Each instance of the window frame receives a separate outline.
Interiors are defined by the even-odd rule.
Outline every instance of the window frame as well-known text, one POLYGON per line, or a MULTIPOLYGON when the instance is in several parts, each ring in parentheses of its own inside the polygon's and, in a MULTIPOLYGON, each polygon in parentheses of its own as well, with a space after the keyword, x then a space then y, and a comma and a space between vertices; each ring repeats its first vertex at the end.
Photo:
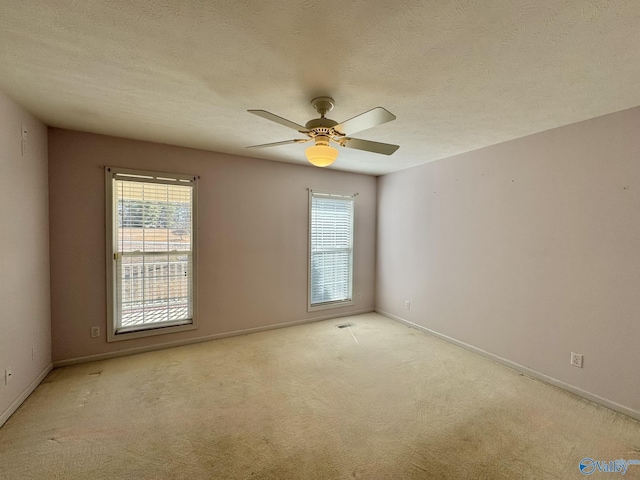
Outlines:
POLYGON ((199 176, 195 175, 180 174, 105 166, 105 204, 106 258, 107 306, 107 342, 113 342, 198 329, 197 298, 197 259, 198 205, 197 196, 199 176), (118 175, 131 176, 131 180, 136 182, 136 177, 141 181, 154 184, 161 184, 180 185, 179 181, 188 180, 192 188, 191 213, 191 276, 190 280, 192 301, 192 315, 191 322, 179 325, 151 326, 147 328, 121 332, 116 331, 117 296, 116 275, 117 263, 115 257, 117 239, 114 238, 115 224, 117 217, 117 206, 114 202, 114 190, 115 180, 118 175))
POLYGON ((307 311, 311 312, 355 305, 354 296, 354 260, 355 240, 356 204, 355 200, 358 194, 349 194, 324 190, 309 189, 308 196, 309 203, 308 208, 308 284, 307 311), (350 298, 348 299, 312 304, 312 232, 313 210, 313 195, 349 199, 352 203, 351 230, 350 262, 349 266, 350 292, 350 298))

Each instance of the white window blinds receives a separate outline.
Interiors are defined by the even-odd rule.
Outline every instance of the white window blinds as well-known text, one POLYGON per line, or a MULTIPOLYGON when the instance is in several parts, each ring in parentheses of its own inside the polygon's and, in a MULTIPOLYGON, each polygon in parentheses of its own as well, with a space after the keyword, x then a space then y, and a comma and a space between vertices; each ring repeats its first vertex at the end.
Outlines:
POLYGON ((353 222, 354 218, 354 201, 353 196, 336 195, 311 191, 310 224, 310 307, 315 307, 352 301, 353 222))
POLYGON ((114 335, 158 328, 192 324, 194 316, 194 197, 195 179, 191 177, 169 177, 165 174, 129 174, 112 172, 112 193, 113 291, 112 295, 113 309, 114 335))

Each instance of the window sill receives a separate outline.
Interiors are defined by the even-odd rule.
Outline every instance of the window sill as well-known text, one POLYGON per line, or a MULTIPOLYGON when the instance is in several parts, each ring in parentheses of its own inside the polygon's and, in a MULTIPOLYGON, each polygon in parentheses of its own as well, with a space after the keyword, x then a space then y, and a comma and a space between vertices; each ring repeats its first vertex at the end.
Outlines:
POLYGON ((314 305, 308 305, 308 312, 320 311, 321 310, 331 309, 355 305, 355 303, 351 298, 351 300, 331 302, 332 303, 326 303, 314 305))
POLYGON ((197 325, 194 323, 170 326, 159 326, 155 328, 149 328, 141 330, 126 331, 120 333, 108 332, 107 342, 114 342, 138 338, 142 338, 165 334, 175 333, 197 329, 197 325))

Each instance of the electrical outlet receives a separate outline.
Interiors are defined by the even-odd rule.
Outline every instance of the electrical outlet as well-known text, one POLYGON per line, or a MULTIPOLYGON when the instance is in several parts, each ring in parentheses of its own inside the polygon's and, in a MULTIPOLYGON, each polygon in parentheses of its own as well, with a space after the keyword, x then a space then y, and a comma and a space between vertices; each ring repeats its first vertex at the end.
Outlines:
POLYGON ((7 368, 6 370, 5 368, 5 385, 7 385, 12 378, 13 376, 11 368, 7 368))
POLYGON ((410 310, 410 302, 409 300, 405 300, 404 305, 405 309, 410 310))
POLYGON ((577 353, 571 352, 571 357, 570 361, 571 365, 580 368, 584 367, 583 366, 583 355, 577 353))
POLYGON ((96 338, 100 336, 100 328, 96 326, 92 327, 91 326, 90 334, 92 338, 96 338))
POLYGON ((361 300, 362 299, 362 295, 359 291, 356 295, 356 299, 359 300, 361 300))

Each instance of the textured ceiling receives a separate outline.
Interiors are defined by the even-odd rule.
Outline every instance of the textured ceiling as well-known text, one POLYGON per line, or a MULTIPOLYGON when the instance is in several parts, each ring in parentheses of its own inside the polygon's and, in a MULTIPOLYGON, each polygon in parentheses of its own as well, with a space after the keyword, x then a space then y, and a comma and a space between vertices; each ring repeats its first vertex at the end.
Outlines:
POLYGON ((329 117, 341 121, 380 105, 397 115, 397 120, 354 136, 401 145, 391 157, 344 148, 332 169, 383 174, 578 121, 640 105, 640 1, 537 0, 469 1, 406 1, 218 0, 148 1, 112 0, 64 1, 0 0, 0 89, 52 126, 304 164, 304 145, 297 144, 247 151, 245 146, 297 138, 297 132, 247 113, 246 109, 264 109, 301 124, 317 115, 308 102, 315 96, 331 95, 337 102, 329 117))

